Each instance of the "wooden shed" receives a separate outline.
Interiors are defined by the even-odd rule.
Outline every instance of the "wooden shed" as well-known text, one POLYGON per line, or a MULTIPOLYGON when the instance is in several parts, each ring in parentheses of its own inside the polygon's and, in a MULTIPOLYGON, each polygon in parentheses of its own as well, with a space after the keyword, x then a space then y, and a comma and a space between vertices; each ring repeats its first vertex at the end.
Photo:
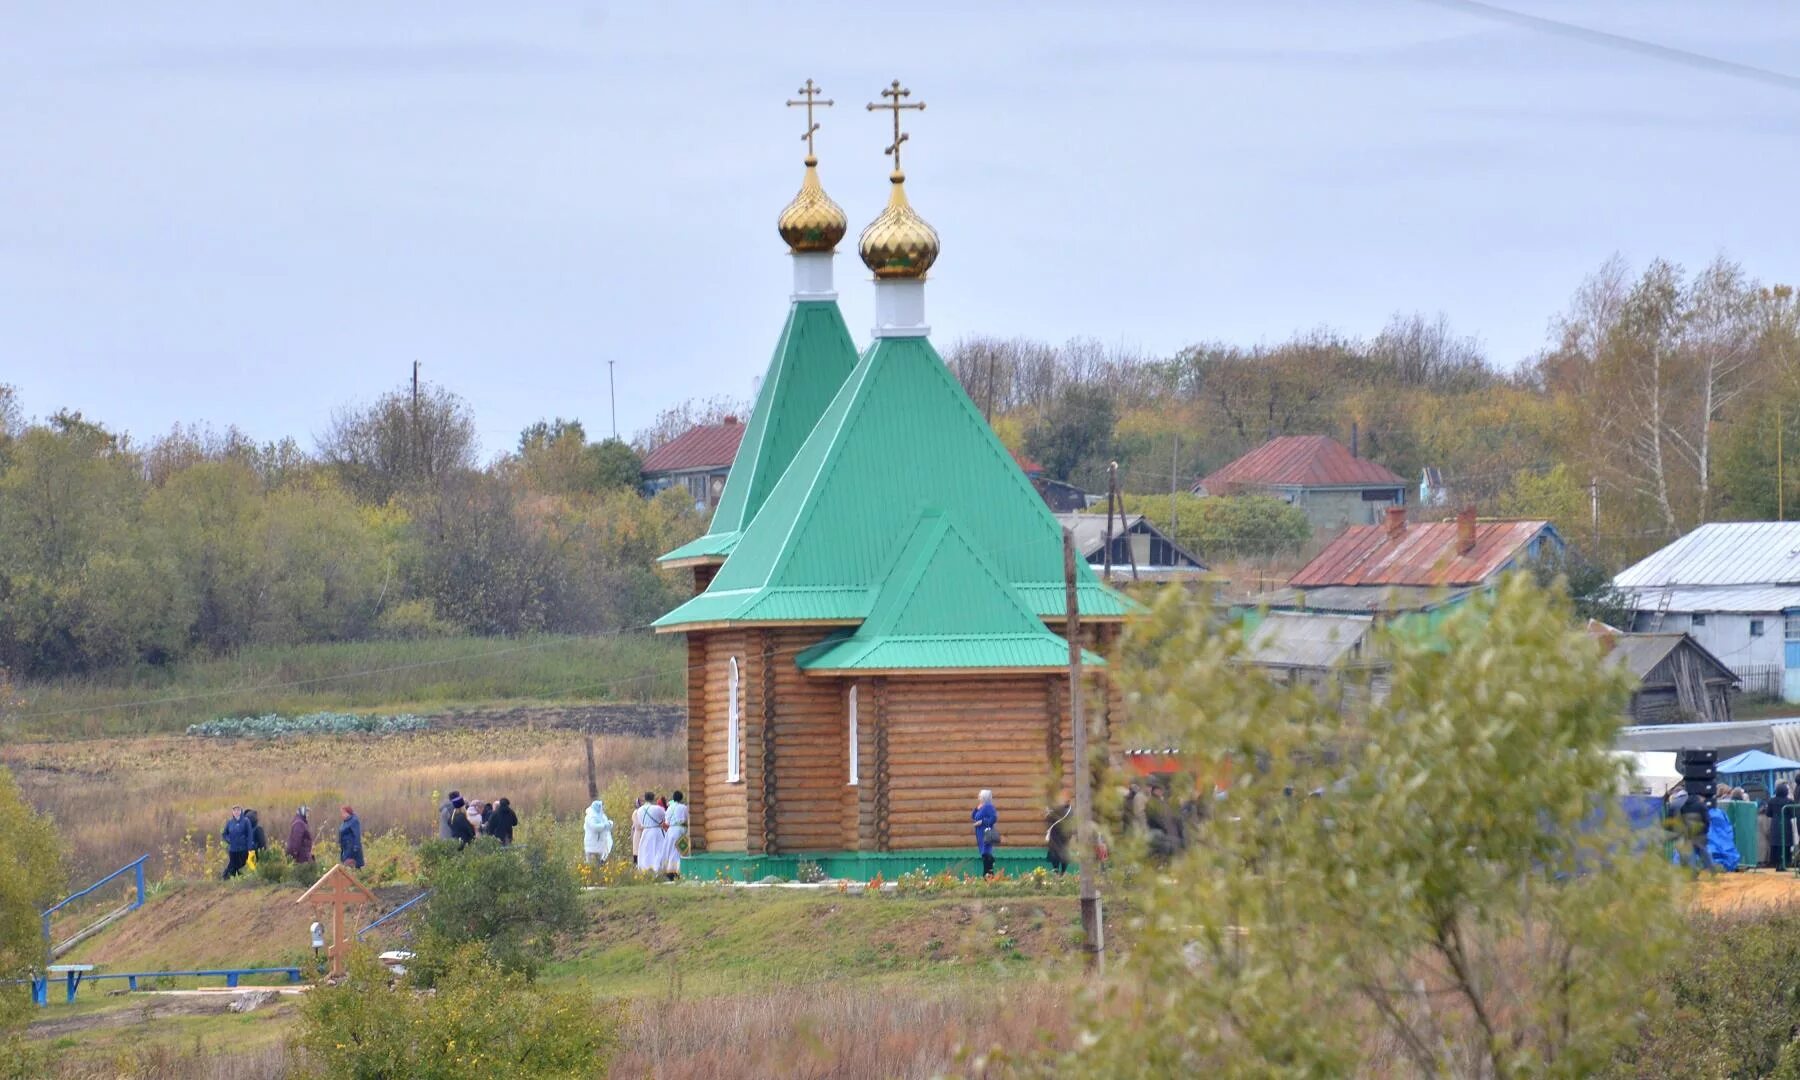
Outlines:
POLYGON ((1654 725, 1692 722, 1715 723, 1732 720, 1732 698, 1739 680, 1729 668, 1685 633, 1626 633, 1607 627, 1596 631, 1606 643, 1608 664, 1625 668, 1636 680, 1629 708, 1631 725, 1654 725))

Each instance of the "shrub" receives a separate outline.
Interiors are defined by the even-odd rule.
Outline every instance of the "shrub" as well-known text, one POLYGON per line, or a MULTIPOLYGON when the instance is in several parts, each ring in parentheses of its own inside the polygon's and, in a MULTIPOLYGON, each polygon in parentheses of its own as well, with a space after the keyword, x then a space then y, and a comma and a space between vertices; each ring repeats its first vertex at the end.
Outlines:
POLYGON ((464 851, 447 842, 435 841, 422 846, 425 886, 431 890, 422 921, 423 938, 414 970, 423 985, 430 985, 458 946, 473 942, 484 942, 492 961, 507 971, 533 977, 542 961, 549 957, 556 935, 574 929, 581 920, 580 890, 568 865, 553 858, 543 838, 504 848, 493 838, 480 837, 464 851))
POLYGON ((658 884, 662 879, 653 872, 639 869, 631 859, 628 848, 621 854, 616 846, 614 852, 606 862, 596 865, 581 863, 577 869, 577 878, 583 887, 604 887, 609 888, 658 884))
POLYGON ((405 1077, 432 1080, 487 1076, 526 1078, 603 1077, 618 1046, 621 1018, 617 1006, 596 1001, 590 995, 548 990, 528 984, 524 976, 505 967, 472 943, 452 950, 435 974, 437 993, 418 993, 411 974, 397 985, 366 949, 351 955, 347 978, 337 986, 319 986, 303 1000, 300 1044, 306 1055, 306 1073, 324 1080, 358 1080, 365 1077, 405 1077))
POLYGON ((827 875, 822 867, 815 861, 802 859, 797 863, 795 881, 808 884, 821 883, 827 880, 827 875))
POLYGON ((262 882, 273 885, 281 883, 288 875, 292 864, 282 850, 273 847, 256 853, 255 874, 262 882))
POLYGON ((422 877, 423 865, 419 851, 397 825, 381 835, 364 841, 364 868, 357 872, 358 880, 367 885, 375 886, 418 881, 422 877))
POLYGON ((316 856, 313 861, 302 863, 290 863, 290 878, 297 884, 304 888, 312 886, 321 877, 325 869, 325 865, 316 856))

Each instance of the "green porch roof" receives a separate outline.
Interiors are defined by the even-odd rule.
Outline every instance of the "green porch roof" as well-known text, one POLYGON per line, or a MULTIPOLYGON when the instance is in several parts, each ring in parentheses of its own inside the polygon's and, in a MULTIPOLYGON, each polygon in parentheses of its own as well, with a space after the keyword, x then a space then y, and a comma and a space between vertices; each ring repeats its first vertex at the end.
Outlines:
MULTIPOLYGON (((834 672, 949 669, 1060 668, 1068 663, 1068 641, 1048 631, 1017 593, 947 517, 934 511, 922 513, 885 577, 866 621, 853 633, 838 635, 802 652, 795 660, 801 670, 817 673, 834 672)), ((1084 652, 1090 663, 1101 664, 1100 657, 1084 652)))
POLYGON ((661 562, 729 555, 741 531, 750 523, 859 359, 857 350, 835 301, 805 300, 793 302, 706 535, 660 557, 661 562))
MULTIPOLYGON (((717 622, 786 621, 859 621, 867 618, 919 516, 930 509, 942 512, 1015 590, 1035 617, 1056 619, 1065 612, 1061 531, 1054 517, 925 338, 883 338, 863 356, 738 541, 708 589, 656 622, 662 629, 717 622)), ((1131 602, 1099 582, 1085 561, 1077 560, 1078 605, 1085 616, 1117 617, 1132 609, 1131 602)))

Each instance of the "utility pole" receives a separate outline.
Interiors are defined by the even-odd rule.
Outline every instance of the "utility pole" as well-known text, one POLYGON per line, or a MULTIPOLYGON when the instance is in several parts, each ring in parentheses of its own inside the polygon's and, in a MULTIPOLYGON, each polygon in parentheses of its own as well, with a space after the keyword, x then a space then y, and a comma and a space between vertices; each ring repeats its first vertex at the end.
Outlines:
POLYGON ((1776 436, 1776 478, 1778 510, 1777 518, 1780 522, 1785 520, 1783 465, 1783 419, 1781 406, 1778 401, 1776 408, 1777 415, 1776 436))
POLYGON ((420 420, 420 386, 419 382, 420 362, 415 359, 412 363, 411 390, 411 417, 415 440, 418 446, 419 464, 422 473, 428 477, 432 474, 426 450, 426 440, 424 430, 420 420))
POLYGON ((1116 478, 1117 462, 1109 462, 1108 475, 1107 516, 1104 550, 1104 580, 1109 584, 1111 583, 1113 562, 1112 549, 1114 535, 1113 526, 1114 496, 1116 489, 1116 478))
POLYGON ((1092 821, 1092 771, 1089 760, 1088 735, 1083 709, 1082 656, 1076 583, 1076 554, 1072 530, 1065 528, 1063 534, 1066 614, 1065 633, 1069 646, 1069 693, 1075 774, 1076 847, 1078 860, 1080 909, 1084 946, 1090 970, 1104 974, 1104 947, 1102 909, 1095 874, 1097 852, 1092 821))
POLYGON ((1177 500, 1178 478, 1179 436, 1178 430, 1173 436, 1173 443, 1171 457, 1170 525, 1170 541, 1178 543, 1178 515, 1177 500))
POLYGON ((1590 500, 1592 541, 1593 545, 1592 554, 1597 557, 1600 539, 1598 484, 1597 476, 1590 477, 1590 500))
POLYGON ((618 432, 616 416, 616 394, 614 376, 614 360, 608 359, 609 377, 609 400, 611 412, 612 437, 616 440, 618 436, 618 432))

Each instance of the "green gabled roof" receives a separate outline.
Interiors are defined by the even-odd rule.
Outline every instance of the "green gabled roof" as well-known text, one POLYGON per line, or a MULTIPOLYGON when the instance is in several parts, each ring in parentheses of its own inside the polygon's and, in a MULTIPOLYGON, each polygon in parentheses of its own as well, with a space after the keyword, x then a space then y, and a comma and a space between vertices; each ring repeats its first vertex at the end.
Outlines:
MULTIPOLYGON (((705 592, 658 620, 656 626, 668 629, 704 623, 763 621, 858 621, 868 617, 888 571, 922 511, 944 511, 1039 618, 1058 618, 1065 612, 1061 528, 926 338, 878 339, 852 372, 705 592)), ((1131 602, 1100 583, 1085 561, 1077 561, 1078 604, 1084 616, 1117 616, 1132 610, 1131 602)))
POLYGON ((660 563, 728 556, 742 531, 753 518, 859 359, 856 348, 835 300, 796 300, 792 305, 706 535, 660 557, 660 563))
MULTIPOLYGON (((1060 668, 1068 663, 1068 641, 1050 632, 1017 593, 948 518, 933 510, 922 513, 888 572, 866 620, 854 633, 836 636, 798 654, 796 665, 812 673, 902 670, 1060 668)), ((1089 663, 1102 664, 1100 658, 1084 651, 1089 663)))

